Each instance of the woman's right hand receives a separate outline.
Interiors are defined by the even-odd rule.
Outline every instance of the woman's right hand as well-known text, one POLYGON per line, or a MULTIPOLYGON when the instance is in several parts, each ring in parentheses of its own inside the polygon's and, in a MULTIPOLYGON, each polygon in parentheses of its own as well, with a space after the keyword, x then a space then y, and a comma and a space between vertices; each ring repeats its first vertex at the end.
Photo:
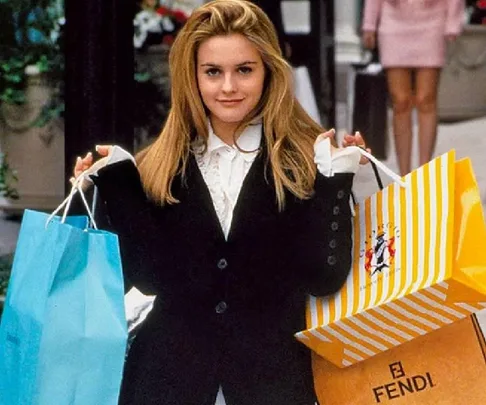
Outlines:
POLYGON ((364 31, 362 37, 363 46, 367 49, 373 50, 376 46, 376 33, 373 31, 364 31))
POLYGON ((84 172, 94 166, 99 169, 105 165, 113 148, 113 145, 96 145, 96 151, 102 158, 94 162, 93 156, 91 152, 88 152, 85 157, 77 157, 74 169, 74 177, 70 180, 72 181, 76 179, 84 172))

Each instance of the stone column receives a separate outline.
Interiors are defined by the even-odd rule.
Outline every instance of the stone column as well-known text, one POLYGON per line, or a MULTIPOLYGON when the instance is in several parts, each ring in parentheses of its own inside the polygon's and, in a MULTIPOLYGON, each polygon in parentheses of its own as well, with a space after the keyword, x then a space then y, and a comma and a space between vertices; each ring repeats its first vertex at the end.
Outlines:
POLYGON ((361 57, 361 52, 358 22, 359 18, 359 10, 360 0, 334 0, 335 10, 335 30, 336 52, 336 64, 347 64, 360 61, 361 57))

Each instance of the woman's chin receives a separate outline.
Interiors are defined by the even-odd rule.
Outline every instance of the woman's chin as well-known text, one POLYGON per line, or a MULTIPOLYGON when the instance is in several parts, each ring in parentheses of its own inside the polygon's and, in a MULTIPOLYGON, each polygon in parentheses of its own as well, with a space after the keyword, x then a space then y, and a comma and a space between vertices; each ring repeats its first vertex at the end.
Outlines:
POLYGON ((240 122, 246 117, 246 114, 221 114, 217 115, 213 115, 212 118, 213 122, 215 120, 220 122, 222 124, 228 125, 241 123, 240 122))

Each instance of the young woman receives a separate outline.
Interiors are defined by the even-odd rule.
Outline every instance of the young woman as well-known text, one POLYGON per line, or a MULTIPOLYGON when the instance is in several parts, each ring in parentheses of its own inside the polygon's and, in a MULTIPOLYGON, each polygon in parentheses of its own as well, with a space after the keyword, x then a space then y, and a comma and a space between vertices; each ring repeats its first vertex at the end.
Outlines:
POLYGON ((372 49, 378 44, 381 62, 386 71, 389 90, 393 106, 393 129, 400 172, 403 176, 411 171, 411 156, 413 131, 412 124, 412 110, 415 105, 418 114, 419 138, 419 164, 423 165, 432 159, 435 146, 437 131, 437 96, 440 72, 445 60, 446 43, 455 40, 461 31, 464 15, 464 0, 366 0, 362 27, 364 47, 372 49))
MULTIPOLYGON (((351 216, 349 200, 353 177, 359 165, 360 155, 356 148, 339 148, 332 146, 330 131, 318 137, 323 130, 307 116, 292 94, 291 69, 282 56, 275 31, 268 17, 255 5, 243 0, 215 0, 195 10, 173 45, 170 56, 173 104, 167 121, 158 139, 134 159, 118 147, 106 146, 96 148, 103 158, 92 167, 98 172, 92 177, 105 204, 113 229, 118 233, 125 272, 129 280, 144 293, 157 295, 153 310, 142 326, 132 346, 126 363, 120 403, 135 405, 214 405, 219 390, 227 405, 315 405, 310 351, 294 339, 294 333, 305 328, 305 302, 307 294, 326 295, 338 291, 348 275, 351 254, 351 216)), ((75 177, 93 165, 93 156, 89 154, 75 164, 75 177)), ((362 137, 346 136, 345 145, 364 145, 362 137)))

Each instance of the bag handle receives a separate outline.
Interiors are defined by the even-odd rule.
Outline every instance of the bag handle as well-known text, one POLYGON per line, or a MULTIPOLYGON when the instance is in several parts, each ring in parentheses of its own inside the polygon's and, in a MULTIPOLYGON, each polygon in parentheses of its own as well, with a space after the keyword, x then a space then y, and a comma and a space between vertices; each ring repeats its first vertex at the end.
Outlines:
POLYGON ((363 148, 356 146, 350 146, 350 148, 355 148, 365 157, 369 160, 371 164, 375 174, 376 179, 380 189, 383 189, 383 184, 379 175, 378 168, 382 171, 403 188, 407 188, 408 184, 403 178, 390 169, 383 163, 363 148))
MULTIPOLYGON (((380 169, 399 185, 400 187, 404 188, 408 188, 408 183, 401 177, 390 169, 383 163, 371 154, 361 147, 355 146, 350 146, 350 148, 355 148, 359 150, 359 152, 369 160, 373 170, 376 181, 380 190, 384 190, 384 187, 382 179, 378 169, 380 169)), ((355 195, 351 192, 351 197, 355 206, 357 204, 357 200, 355 195)))
MULTIPOLYGON (((48 225, 57 214, 64 208, 64 210, 61 219, 61 223, 65 223, 66 218, 73 199, 76 193, 79 193, 85 207, 90 220, 89 226, 91 226, 97 230, 98 228, 94 218, 93 211, 95 210, 90 208, 83 191, 83 184, 85 180, 85 174, 84 172, 74 181, 70 192, 63 202, 53 211, 46 221, 46 230, 48 225)), ((93 208, 96 201, 94 197, 93 202, 93 208)))

